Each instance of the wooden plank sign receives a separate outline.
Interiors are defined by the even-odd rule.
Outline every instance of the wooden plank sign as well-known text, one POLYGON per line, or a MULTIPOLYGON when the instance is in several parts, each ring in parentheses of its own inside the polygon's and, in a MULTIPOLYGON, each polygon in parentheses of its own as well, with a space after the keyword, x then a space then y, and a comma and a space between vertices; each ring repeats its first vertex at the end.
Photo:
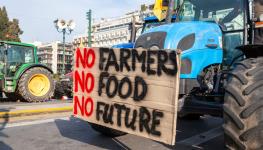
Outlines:
POLYGON ((156 50, 132 49, 88 48, 77 48, 75 53, 74 78, 74 108, 73 112, 76 117, 86 120, 91 123, 97 124, 125 132, 148 138, 173 145, 175 144, 177 109, 179 83, 180 65, 180 55, 174 51, 156 50))

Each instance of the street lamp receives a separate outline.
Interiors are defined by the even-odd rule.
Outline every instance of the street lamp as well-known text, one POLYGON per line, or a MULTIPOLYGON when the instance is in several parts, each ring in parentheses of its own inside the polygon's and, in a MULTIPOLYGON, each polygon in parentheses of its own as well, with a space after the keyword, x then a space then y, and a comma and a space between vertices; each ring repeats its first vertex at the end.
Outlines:
POLYGON ((62 71, 62 75, 65 75, 65 34, 69 34, 67 35, 71 34, 71 33, 75 27, 76 25, 74 21, 73 20, 69 20, 67 23, 65 20, 61 19, 62 20, 56 19, 54 22, 55 27, 59 33, 63 33, 63 61, 62 66, 63 64, 62 71))

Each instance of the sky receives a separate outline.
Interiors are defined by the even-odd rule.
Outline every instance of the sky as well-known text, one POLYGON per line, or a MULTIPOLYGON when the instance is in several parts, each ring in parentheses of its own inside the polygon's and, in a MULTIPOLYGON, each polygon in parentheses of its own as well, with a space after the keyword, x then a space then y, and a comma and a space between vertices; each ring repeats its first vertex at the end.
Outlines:
POLYGON ((66 36, 66 41, 72 41, 72 38, 76 35, 83 34, 86 32, 87 24, 86 16, 86 12, 90 9, 92 10, 92 17, 96 19, 103 18, 108 18, 117 17, 125 14, 125 13, 139 9, 141 4, 152 4, 156 0, 0 0, 0 7, 5 6, 7 10, 9 18, 10 19, 14 18, 19 19, 19 23, 21 28, 24 32, 21 37, 22 42, 30 42, 39 41, 45 43, 55 41, 62 40, 62 34, 58 33, 54 25, 53 21, 57 19, 63 19, 68 20, 72 19, 76 22, 76 27, 71 35, 66 36))

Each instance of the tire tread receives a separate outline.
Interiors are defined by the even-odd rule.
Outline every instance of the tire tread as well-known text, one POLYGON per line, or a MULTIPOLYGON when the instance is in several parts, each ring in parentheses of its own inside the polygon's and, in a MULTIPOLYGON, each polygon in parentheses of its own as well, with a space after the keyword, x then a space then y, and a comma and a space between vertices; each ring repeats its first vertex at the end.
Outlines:
POLYGON ((233 69, 228 75, 228 80, 225 86, 226 92, 223 109, 224 111, 224 124, 223 126, 225 134, 225 144, 227 148, 232 149, 250 150, 255 149, 259 149, 263 147, 263 134, 259 131, 263 131, 263 98, 260 93, 263 86, 263 78, 259 78, 263 75, 262 67, 263 57, 253 58, 247 59, 235 64, 236 68, 233 69), (262 116, 258 117, 255 116, 262 116))

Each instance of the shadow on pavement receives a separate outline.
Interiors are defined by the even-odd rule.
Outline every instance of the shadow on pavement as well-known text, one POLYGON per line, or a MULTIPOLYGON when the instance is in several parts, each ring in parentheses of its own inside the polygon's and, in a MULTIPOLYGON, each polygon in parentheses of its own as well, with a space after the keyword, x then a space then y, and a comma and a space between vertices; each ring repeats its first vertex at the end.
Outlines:
POLYGON ((213 129, 222 125, 222 123, 223 123, 221 118, 214 117, 208 116, 210 117, 205 116, 207 117, 202 117, 199 119, 178 119, 177 122, 176 144, 177 145, 173 146, 165 144, 162 144, 167 148, 175 150, 175 149, 182 150, 180 149, 189 150, 204 150, 211 149, 211 145, 213 149, 214 150, 221 150, 226 148, 222 145, 224 143, 223 142, 220 138, 219 141, 216 139, 216 142, 223 143, 221 144, 216 143, 212 144, 209 144, 209 142, 215 139, 212 139, 206 142, 210 145, 208 147, 208 148, 202 144, 200 145, 189 145, 177 144, 182 140, 184 140, 192 137, 193 136, 200 134, 209 130, 213 129), (216 147, 212 146, 214 145, 218 145, 216 147), (189 130, 190 128, 191 130, 191 131, 189 130))
POLYGON ((99 133, 95 131, 90 127, 89 123, 73 117, 70 117, 70 120, 65 120, 59 119, 55 120, 55 123, 61 135, 64 137, 82 142, 87 144, 106 149, 126 149, 124 150, 131 149, 129 148, 118 140, 114 138, 110 138, 102 135, 99 133))
MULTIPOLYGON (((212 139, 200 145, 187 145, 179 144, 180 141, 190 138, 194 136, 208 131, 222 125, 222 119, 220 118, 209 117, 205 117, 198 120, 185 120, 179 119, 177 123, 177 130, 176 141, 179 143, 174 146, 171 146, 161 143, 166 149, 173 149, 182 150, 180 149, 189 150, 193 150, 208 149, 219 150, 224 149, 223 142, 222 138, 218 138, 212 139)), ((106 149, 131 149, 116 138, 110 138, 102 135, 93 130, 87 122, 71 117, 71 120, 62 120, 58 119, 55 121, 56 125, 60 132, 60 134, 64 137, 85 143, 89 145, 98 147, 106 149)))
MULTIPOLYGON (((2 118, 0 118, 0 150, 12 150, 12 148, 3 142, 1 139, 6 138, 8 138, 8 135, 7 135, 2 132, 9 121, 9 115, 7 114, 2 118)), ((9 109, 0 109, 0 112, 9 112, 9 109)))

